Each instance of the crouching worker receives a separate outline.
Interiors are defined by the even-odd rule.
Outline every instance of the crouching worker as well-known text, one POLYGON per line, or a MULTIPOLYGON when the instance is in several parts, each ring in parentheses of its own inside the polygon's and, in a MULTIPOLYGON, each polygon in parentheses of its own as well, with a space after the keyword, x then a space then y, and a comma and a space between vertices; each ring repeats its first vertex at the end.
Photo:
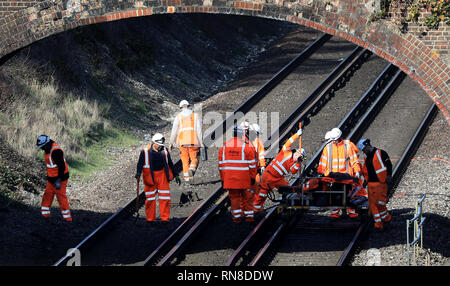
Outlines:
MULTIPOLYGON (((137 169, 135 177, 139 182, 142 173, 143 178, 145 195, 146 199, 145 204, 146 220, 151 222, 156 220, 156 196, 158 195, 159 202, 160 216, 161 221, 169 221, 170 215, 170 208, 171 202, 169 182, 174 179, 174 166, 169 153, 164 146, 165 139, 163 135, 157 132, 152 138, 152 144, 147 146, 141 150, 139 159, 137 165, 137 169)), ((182 183, 179 177, 176 173, 175 179, 178 184, 182 183)))
POLYGON ((244 139, 243 140, 244 130, 239 126, 235 126, 233 132, 233 137, 224 144, 220 149, 218 154, 219 162, 218 166, 223 189, 228 190, 229 197, 231 202, 231 208, 232 218, 234 223, 240 223, 243 215, 245 216, 245 221, 250 222, 254 221, 252 201, 252 194, 249 189, 254 185, 257 171, 256 164, 255 148, 244 139))
POLYGON ((50 210, 55 194, 58 201, 63 219, 66 221, 72 221, 72 219, 66 192, 67 183, 69 178, 69 169, 62 150, 57 144, 46 135, 42 135, 37 138, 36 147, 43 150, 45 154, 45 158, 47 169, 47 185, 42 199, 41 210, 42 217, 49 218, 50 216, 50 210))
POLYGON ((285 176, 290 173, 295 175, 301 168, 301 163, 306 156, 306 153, 304 149, 299 150, 291 149, 292 144, 302 135, 302 129, 299 129, 284 145, 282 149, 266 168, 262 176, 260 185, 259 192, 255 197, 254 206, 255 212, 262 211, 263 206, 268 194, 271 190, 280 186, 288 186, 289 184, 284 177, 285 176))

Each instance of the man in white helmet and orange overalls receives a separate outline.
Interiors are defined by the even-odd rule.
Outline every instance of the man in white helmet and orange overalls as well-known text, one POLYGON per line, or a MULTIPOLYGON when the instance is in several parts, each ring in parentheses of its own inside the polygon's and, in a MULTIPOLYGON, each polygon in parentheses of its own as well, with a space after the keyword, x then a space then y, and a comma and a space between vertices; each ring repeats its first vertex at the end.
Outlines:
MULTIPOLYGON (((254 204, 254 199, 259 195, 260 189, 261 179, 264 172, 266 166, 265 157, 265 149, 263 144, 259 136, 261 133, 261 129, 258 124, 254 123, 249 126, 249 138, 253 147, 255 148, 256 152, 257 170, 257 174, 255 179, 255 183, 251 189, 253 192, 253 206, 254 204)), ((260 209, 256 210, 259 211, 260 209)))
MULTIPOLYGON (((329 176, 332 173, 340 173, 347 174, 353 177, 360 179, 362 178, 362 170, 361 165, 359 162, 359 153, 357 148, 354 143, 349 140, 342 139, 342 131, 338 128, 334 128, 326 134, 325 138, 327 142, 322 152, 317 172, 325 176, 329 176)), ((354 208, 346 208, 347 212, 350 218, 354 218, 359 217, 354 208)), ((331 209, 331 218, 338 218, 342 215, 340 209, 331 209)))
POLYGON ((180 152, 180 158, 182 162, 183 173, 183 177, 186 182, 193 183, 193 178, 199 164, 198 155, 200 147, 204 147, 203 143, 201 119, 198 114, 190 109, 190 103, 186 100, 182 100, 179 105, 181 112, 178 113, 173 122, 172 130, 170 138, 169 151, 171 151, 174 145, 178 145, 180 152))
POLYGON ((66 221, 72 221, 72 218, 66 193, 66 189, 69 176, 69 169, 62 150, 57 144, 46 135, 42 135, 37 138, 36 147, 43 150, 45 154, 45 158, 47 169, 47 185, 42 199, 41 208, 41 213, 43 217, 48 218, 51 216, 50 210, 55 194, 59 204, 62 217, 66 221))
POLYGON ((171 200, 169 182, 175 177, 176 182, 180 184, 181 180, 174 170, 174 166, 169 153, 164 146, 165 139, 163 135, 157 132, 152 138, 152 143, 141 150, 139 159, 137 165, 137 169, 135 177, 139 181, 142 173, 143 178, 145 195, 146 199, 145 204, 146 219, 148 222, 152 222, 156 220, 156 200, 157 194, 159 200, 160 218, 162 222, 169 221, 171 200))

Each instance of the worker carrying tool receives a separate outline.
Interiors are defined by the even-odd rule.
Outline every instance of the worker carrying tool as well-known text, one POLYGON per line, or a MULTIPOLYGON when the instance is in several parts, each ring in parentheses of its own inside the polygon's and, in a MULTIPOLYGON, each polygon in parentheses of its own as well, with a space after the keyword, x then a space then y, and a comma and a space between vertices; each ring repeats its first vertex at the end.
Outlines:
POLYGON ((245 221, 250 222, 254 221, 254 215, 252 203, 252 195, 249 190, 255 183, 255 179, 257 171, 256 166, 255 148, 249 144, 243 139, 244 133, 243 127, 238 126, 233 127, 233 137, 223 144, 225 145, 219 149, 218 156, 219 161, 218 166, 223 189, 228 190, 229 197, 231 202, 231 210, 232 218, 234 223, 240 223, 243 215, 245 217, 245 221))
POLYGON ((199 164, 198 155, 200 147, 204 148, 202 133, 202 124, 198 114, 191 109, 188 100, 182 100, 179 105, 181 112, 178 113, 173 122, 172 130, 170 138, 169 151, 172 151, 173 146, 178 146, 180 151, 180 158, 182 162, 183 176, 185 181, 188 182, 193 183, 194 176, 199 164))
POLYGON ((156 196, 158 195, 159 202, 160 216, 161 221, 168 221, 170 217, 170 211, 171 199, 169 182, 175 178, 176 182, 180 185, 181 181, 179 177, 175 172, 173 163, 170 154, 164 146, 165 139, 163 135, 159 133, 155 133, 152 138, 152 143, 141 150, 139 159, 137 165, 137 169, 135 177, 139 182, 142 173, 145 195, 146 199, 145 204, 146 220, 151 222, 156 220, 156 196))
POLYGON ((378 230, 383 230, 384 226, 383 223, 387 223, 391 221, 391 216, 386 208, 388 188, 392 181, 392 164, 388 155, 385 151, 372 146, 369 139, 361 139, 358 143, 358 148, 366 154, 366 156, 363 167, 363 173, 365 181, 367 184, 369 208, 372 214, 374 221, 374 227, 378 230))
POLYGON ((59 204, 62 217, 63 217, 64 221, 72 221, 72 218, 66 193, 66 189, 69 176, 69 169, 62 150, 57 144, 46 135, 40 135, 37 139, 36 147, 43 150, 45 155, 45 160, 47 168, 47 185, 42 199, 41 208, 41 213, 43 217, 48 218, 51 216, 50 210, 55 194, 59 204))
POLYGON ((255 196, 254 207, 255 212, 262 211, 264 203, 270 191, 281 186, 288 186, 289 184, 283 177, 290 173, 295 174, 301 170, 301 163, 306 157, 306 151, 302 148, 298 150, 291 148, 293 144, 302 134, 302 129, 299 129, 296 133, 291 136, 283 146, 281 150, 277 155, 268 165, 265 169, 261 179, 261 182, 259 186, 259 193, 255 196))
MULTIPOLYGON (((362 179, 361 170, 361 165, 358 160, 359 156, 358 150, 354 143, 346 139, 342 139, 342 131, 338 128, 334 128, 326 134, 325 138, 328 142, 325 146, 321 155, 317 172, 325 176, 329 176, 332 173, 340 173, 347 174, 358 179, 362 179)), ((340 209, 331 209, 331 218, 338 218, 342 215, 340 209)), ((357 218, 358 216, 355 209, 347 208, 347 212, 350 218, 357 218)))

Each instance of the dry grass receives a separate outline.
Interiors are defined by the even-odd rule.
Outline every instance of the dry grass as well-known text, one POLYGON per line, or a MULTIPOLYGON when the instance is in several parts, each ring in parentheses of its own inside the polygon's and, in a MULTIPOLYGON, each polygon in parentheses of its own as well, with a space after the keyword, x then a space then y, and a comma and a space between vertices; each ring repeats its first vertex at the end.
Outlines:
POLYGON ((37 152, 35 147, 36 139, 40 134, 45 134, 56 141, 65 151, 67 158, 73 157, 86 158, 86 153, 81 147, 89 145, 111 125, 102 116, 102 111, 96 101, 88 101, 84 96, 77 96, 70 93, 65 93, 59 89, 52 76, 48 76, 44 81, 33 76, 23 77, 24 74, 33 75, 32 67, 15 63, 15 69, 4 70, 14 85, 13 92, 13 99, 9 106, 0 112, 0 123, 1 129, 0 134, 6 141, 23 155, 27 157, 34 157, 37 152))

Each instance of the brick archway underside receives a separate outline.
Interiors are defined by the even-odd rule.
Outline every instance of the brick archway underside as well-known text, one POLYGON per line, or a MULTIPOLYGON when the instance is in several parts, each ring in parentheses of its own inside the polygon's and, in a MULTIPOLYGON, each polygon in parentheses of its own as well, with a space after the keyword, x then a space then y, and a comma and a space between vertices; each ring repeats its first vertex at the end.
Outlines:
POLYGON ((0 18, 0 58, 12 52, 51 35, 81 26, 129 18, 171 13, 207 13, 251 16, 268 18, 291 22, 343 38, 367 49, 397 66, 418 84, 437 105, 449 124, 450 66, 433 50, 415 36, 409 33, 402 34, 396 26, 387 21, 368 22, 369 16, 373 12, 371 0, 292 0, 288 1, 278 0, 237 1, 215 0, 130 0, 126 1, 116 0, 49 0, 45 1, 37 1, 36 5, 0 18))

